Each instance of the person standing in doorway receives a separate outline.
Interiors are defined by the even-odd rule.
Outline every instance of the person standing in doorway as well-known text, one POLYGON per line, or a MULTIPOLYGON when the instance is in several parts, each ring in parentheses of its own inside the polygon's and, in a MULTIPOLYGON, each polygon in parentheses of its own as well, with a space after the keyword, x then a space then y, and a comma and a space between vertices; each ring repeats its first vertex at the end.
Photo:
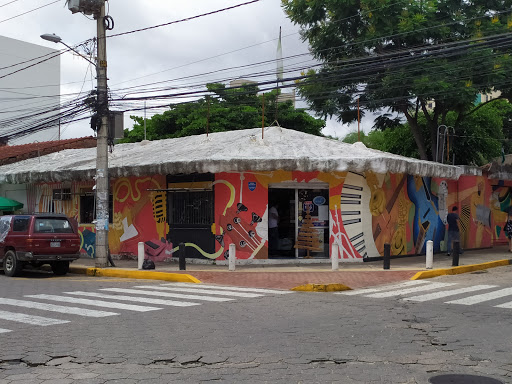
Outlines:
POLYGON ((453 242, 458 241, 459 243, 459 250, 462 254, 462 249, 460 246, 460 218, 457 212, 459 207, 455 206, 452 208, 452 212, 447 215, 448 229, 448 234, 447 255, 450 257, 453 246, 453 242))
POLYGON ((269 254, 274 253, 278 248, 279 237, 278 226, 279 222, 278 203, 276 202, 272 204, 269 210, 269 217, 268 221, 269 233, 269 254))

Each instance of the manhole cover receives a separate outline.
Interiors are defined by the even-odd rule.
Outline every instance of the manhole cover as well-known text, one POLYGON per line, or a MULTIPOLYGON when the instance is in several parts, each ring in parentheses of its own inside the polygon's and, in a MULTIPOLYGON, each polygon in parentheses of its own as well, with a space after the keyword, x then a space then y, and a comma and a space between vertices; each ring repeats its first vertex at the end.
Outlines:
POLYGON ((480 376, 471 375, 451 374, 446 375, 441 375, 433 377, 429 379, 429 383, 434 384, 504 384, 503 382, 492 378, 480 376))

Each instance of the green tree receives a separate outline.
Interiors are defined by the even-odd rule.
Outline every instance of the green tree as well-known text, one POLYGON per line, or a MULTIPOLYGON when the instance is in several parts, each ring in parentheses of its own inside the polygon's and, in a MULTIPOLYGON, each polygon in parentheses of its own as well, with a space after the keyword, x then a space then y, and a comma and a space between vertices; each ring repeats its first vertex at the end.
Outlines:
POLYGON ((347 124, 357 119, 357 98, 367 111, 387 111, 397 113, 406 120, 415 142, 418 154, 423 159, 434 159, 438 126, 447 124, 451 115, 456 132, 466 117, 472 114, 476 97, 479 93, 487 93, 494 89, 502 92, 501 97, 509 97, 511 85, 508 75, 512 66, 512 61, 509 31, 512 25, 510 8, 512 0, 437 1, 427 0, 336 0, 281 0, 284 10, 293 22, 300 25, 303 39, 309 41, 311 53, 322 64, 318 69, 309 71, 299 87, 300 93, 308 100, 312 110, 323 117, 333 116, 347 124), (424 120, 427 136, 423 134, 422 121, 424 120))
MULTIPOLYGON (((264 97, 258 94, 258 88, 254 85, 248 85, 238 88, 227 88, 222 84, 215 83, 206 85, 212 95, 195 101, 171 105, 169 110, 146 120, 146 137, 150 140, 181 137, 206 133, 207 124, 210 132, 217 132, 255 128, 262 125, 263 101, 265 105, 265 126, 270 125, 277 118, 279 124, 283 127, 316 135, 321 135, 321 131, 325 126, 325 121, 314 117, 307 113, 305 109, 296 109, 291 101, 277 103, 277 113, 276 110, 276 98, 278 94, 277 90, 266 93, 264 97)), ((134 122, 133 130, 125 130, 125 138, 120 142, 136 142, 144 139, 144 119, 140 117, 130 116, 134 122)))
MULTIPOLYGON (((500 156, 502 149, 507 153, 511 153, 512 147, 511 137, 512 104, 505 100, 496 100, 490 103, 484 104, 477 108, 463 120, 450 138, 450 164, 455 154, 455 164, 483 165, 500 156)), ((361 134, 361 141, 369 148, 376 149, 408 157, 418 157, 418 151, 408 123, 384 130, 373 129, 367 135, 361 134)), ((427 121, 421 113, 418 119, 418 124, 424 137, 428 137, 427 121)), ((453 127, 457 119, 457 113, 449 112, 446 117, 447 126, 453 127)), ((342 141, 350 143, 357 141, 357 132, 351 132, 342 141)), ((430 146, 426 147, 430 151, 430 146)))

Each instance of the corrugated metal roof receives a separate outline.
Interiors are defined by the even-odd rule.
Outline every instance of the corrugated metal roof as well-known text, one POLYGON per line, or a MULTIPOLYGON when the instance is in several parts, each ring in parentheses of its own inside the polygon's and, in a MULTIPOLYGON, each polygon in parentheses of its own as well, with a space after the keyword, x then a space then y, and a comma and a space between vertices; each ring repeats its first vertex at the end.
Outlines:
MULTIPOLYGON (((312 135, 279 127, 266 127, 263 140, 261 128, 216 133, 179 138, 117 145, 109 156, 109 177, 137 176, 157 174, 199 173, 233 171, 270 171, 278 169, 292 171, 349 171, 359 172, 370 170, 379 173, 404 173, 452 179, 457 179, 463 172, 463 168, 404 157, 366 148, 362 143, 347 144, 337 140, 312 135)), ((96 148, 66 150, 35 159, 30 159, 6 166, 0 166, 0 183, 22 183, 48 181, 89 180, 94 178, 96 171, 96 148)))

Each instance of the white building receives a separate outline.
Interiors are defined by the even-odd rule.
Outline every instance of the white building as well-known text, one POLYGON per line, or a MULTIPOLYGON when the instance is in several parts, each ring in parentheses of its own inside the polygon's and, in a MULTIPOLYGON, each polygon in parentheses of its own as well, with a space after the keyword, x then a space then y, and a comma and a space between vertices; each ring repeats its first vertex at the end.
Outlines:
POLYGON ((9 145, 14 145, 42 141, 57 140, 59 136, 59 125, 57 117, 59 112, 60 98, 60 60, 59 51, 45 47, 2 36, 0 36, 0 137, 9 136, 14 133, 35 127, 45 120, 50 127, 28 135, 9 139, 9 145))

